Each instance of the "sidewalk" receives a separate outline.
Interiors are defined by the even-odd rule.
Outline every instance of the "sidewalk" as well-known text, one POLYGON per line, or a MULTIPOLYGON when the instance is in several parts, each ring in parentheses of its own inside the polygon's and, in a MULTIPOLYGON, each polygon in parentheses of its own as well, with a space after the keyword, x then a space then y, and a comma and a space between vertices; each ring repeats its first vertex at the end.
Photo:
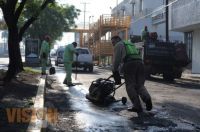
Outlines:
MULTIPOLYGON (((33 110, 32 107, 33 106, 37 91, 38 91, 38 85, 40 78, 40 74, 36 72, 26 69, 23 72, 19 73, 17 77, 12 79, 10 83, 0 86, 0 114, 1 118, 0 123, 0 131, 26 131, 29 124, 30 117, 30 110, 33 110)), ((3 78, 2 73, 0 75, 0 81, 3 78)), ((5 73, 6 72, 2 70, 2 72, 4 72, 5 73)))
POLYGON ((182 77, 180 78, 184 79, 188 79, 192 81, 199 82, 200 82, 200 74, 193 74, 190 69, 185 69, 183 73, 182 72, 182 77))
POLYGON ((0 58, 3 58, 8 57, 8 54, 0 54, 0 58))

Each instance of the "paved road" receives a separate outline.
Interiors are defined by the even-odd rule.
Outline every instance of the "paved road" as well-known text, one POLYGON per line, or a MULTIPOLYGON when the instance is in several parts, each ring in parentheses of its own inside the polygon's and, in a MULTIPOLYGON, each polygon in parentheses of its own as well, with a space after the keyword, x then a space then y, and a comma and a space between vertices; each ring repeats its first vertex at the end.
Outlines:
MULTIPOLYGON (((134 113, 127 112, 126 109, 130 104, 129 100, 127 104, 123 106, 121 102, 115 103, 107 107, 96 106, 87 100, 85 96, 92 81, 96 80, 98 78, 106 78, 110 76, 111 72, 107 70, 103 69, 95 68, 93 73, 78 71, 77 81, 73 80, 79 85, 69 88, 61 84, 63 80, 65 75, 62 67, 57 67, 57 72, 56 76, 58 79, 60 81, 53 85, 57 87, 60 86, 62 90, 62 94, 56 99, 60 99, 61 96, 69 99, 69 102, 62 102, 56 102, 56 106, 61 110, 59 122, 54 128, 58 130, 65 130, 72 127, 72 126, 76 126, 76 131, 118 131, 116 132, 137 130, 146 131, 196 131, 200 131, 200 101, 200 84, 185 80, 178 79, 173 83, 169 83, 165 82, 160 78, 155 78, 151 80, 146 81, 145 85, 149 91, 152 97, 154 106, 153 110, 148 117, 140 118, 134 113), (64 106, 67 106, 68 112, 62 112, 64 106), (66 125, 67 124, 71 118, 71 126, 66 125), (63 91, 66 93, 63 96, 63 91), (62 108, 59 103, 62 103, 62 108)), ((116 91, 116 97, 117 99, 123 96, 127 96, 124 85, 116 91)), ((71 76, 75 77, 75 73, 71 76)), ((51 99, 48 100, 51 102, 51 99)))
POLYGON ((0 57, 0 69, 4 69, 8 66, 9 60, 8 58, 4 57, 0 57))
MULTIPOLYGON (((9 58, 7 57, 1 57, 0 55, 0 69, 7 69, 7 67, 9 63, 9 58)), ((25 57, 23 55, 22 59, 23 63, 25 61, 25 57)))
MULTIPOLYGON (((142 118, 137 118, 137 115, 126 111, 127 107, 132 104, 128 101, 127 105, 122 105, 122 102, 115 103, 107 107, 102 107, 94 105, 85 98, 85 94, 88 93, 88 89, 92 81, 96 80, 98 78, 108 78, 112 73, 108 70, 97 68, 96 66, 93 73, 79 71, 77 76, 77 80, 73 80, 78 84, 76 87, 69 88, 61 84, 65 75, 63 67, 56 67, 57 72, 56 76, 58 79, 54 85, 54 87, 60 86, 61 94, 54 97, 57 98, 56 107, 61 109, 61 113, 59 118, 60 122, 54 128, 65 130, 74 127, 70 130, 79 131, 131 131, 135 130, 150 131, 170 131, 168 130, 181 131, 183 130, 188 131, 200 131, 200 84, 196 82, 192 82, 191 80, 179 79, 172 83, 165 82, 161 78, 157 77, 147 81, 145 85, 152 96, 154 107, 150 117, 141 119, 142 118), (69 123, 69 116, 71 120, 71 124, 67 126, 66 123, 69 123), (64 111, 62 114, 63 107, 65 107, 68 112, 64 111)), ((124 85, 116 91, 115 99, 117 99, 123 96, 127 97, 124 85)), ((0 58, 0 69, 8 65, 8 58, 0 58)), ((53 91, 49 90, 51 94, 47 94, 47 97, 53 97, 51 92, 53 91)), ((75 74, 72 74, 73 78, 75 78, 75 74)))

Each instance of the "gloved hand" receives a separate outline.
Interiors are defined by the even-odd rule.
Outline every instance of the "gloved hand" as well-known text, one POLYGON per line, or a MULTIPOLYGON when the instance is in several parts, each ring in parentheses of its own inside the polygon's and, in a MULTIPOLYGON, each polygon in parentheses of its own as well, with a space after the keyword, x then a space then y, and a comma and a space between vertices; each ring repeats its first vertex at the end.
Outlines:
POLYGON ((43 51, 42 56, 42 58, 45 59, 47 58, 46 52, 45 54, 43 51))
POLYGON ((113 71, 113 76, 115 83, 115 85, 117 85, 121 84, 121 77, 119 73, 119 71, 113 71))
POLYGON ((77 55, 75 56, 79 56, 79 53, 78 52, 74 53, 77 55))

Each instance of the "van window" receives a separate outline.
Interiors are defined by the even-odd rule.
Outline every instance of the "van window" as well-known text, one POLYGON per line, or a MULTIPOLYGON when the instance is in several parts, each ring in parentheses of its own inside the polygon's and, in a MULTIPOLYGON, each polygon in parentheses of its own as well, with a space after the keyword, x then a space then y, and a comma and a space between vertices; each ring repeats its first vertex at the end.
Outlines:
POLYGON ((88 50, 86 49, 76 49, 76 51, 80 54, 89 54, 88 50))
POLYGON ((62 51, 58 51, 58 56, 61 57, 64 55, 64 51, 60 50, 62 51))

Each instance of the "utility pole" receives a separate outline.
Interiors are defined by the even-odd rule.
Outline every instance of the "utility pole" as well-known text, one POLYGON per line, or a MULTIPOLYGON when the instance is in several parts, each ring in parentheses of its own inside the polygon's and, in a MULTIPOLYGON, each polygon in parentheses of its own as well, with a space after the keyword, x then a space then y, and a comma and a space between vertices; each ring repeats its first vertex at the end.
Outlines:
POLYGON ((166 5, 165 3, 166 7, 166 40, 168 43, 169 39, 169 25, 168 14, 169 10, 168 5, 168 0, 166 0, 166 5))
MULTIPOLYGON (((89 16, 89 30, 90 28, 90 19, 94 17, 95 16, 89 16)), ((93 20, 92 21, 93 23, 93 20)))
MULTIPOLYGON (((83 27, 85 31, 85 22, 86 10, 86 5, 90 3, 83 2, 85 3, 80 3, 84 5, 84 12, 83 10, 84 14, 84 27, 83 27)), ((83 46, 85 46, 85 33, 83 33, 83 46)))
POLYGON ((118 5, 118 0, 116 0, 116 4, 117 16, 119 16, 118 5))
POLYGON ((84 5, 84 12, 83 10, 84 14, 84 30, 85 28, 85 22, 86 10, 86 5, 90 3, 83 2, 85 3, 80 3, 84 5))

